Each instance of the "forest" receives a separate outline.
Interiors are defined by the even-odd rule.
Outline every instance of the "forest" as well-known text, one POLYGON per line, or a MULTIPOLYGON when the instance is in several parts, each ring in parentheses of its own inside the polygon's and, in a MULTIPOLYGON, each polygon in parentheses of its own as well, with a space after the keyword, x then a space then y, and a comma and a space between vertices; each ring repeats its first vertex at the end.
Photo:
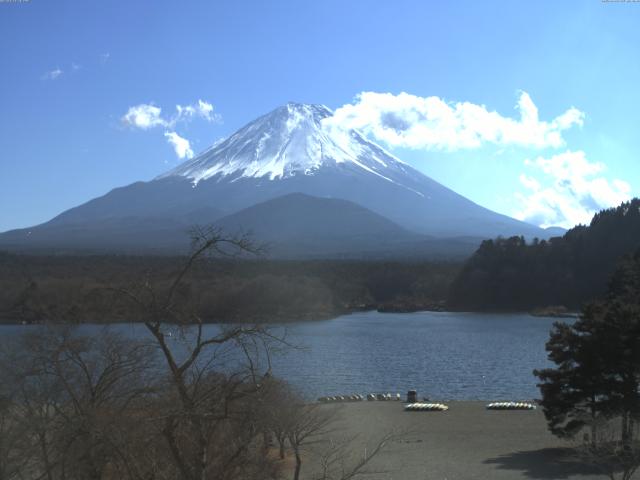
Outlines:
MULTIPOLYGON (((206 322, 269 322, 322 319, 360 310, 409 311, 443 309, 449 286, 461 265, 455 263, 440 262, 366 261, 277 261, 261 259, 210 258, 197 264, 182 288, 189 292, 190 300, 206 322)), ((118 295, 118 290, 142 282, 161 287, 183 265, 184 257, 148 256, 37 256, 0 253, 0 322, 13 323, 63 322, 70 323, 102 323, 138 321, 126 299, 118 295)))
MULTIPOLYGON (((529 241, 519 237, 487 239, 466 262, 378 260, 271 260, 259 256, 236 258, 225 255, 207 258, 197 264, 182 288, 205 322, 279 322, 322 319, 356 311, 406 312, 424 310, 514 311, 578 310, 588 300, 600 297, 605 291, 610 277, 620 259, 640 247, 640 199, 634 199, 617 207, 596 213, 589 226, 578 225, 561 237, 529 241)), ((183 264, 185 257, 106 255, 23 255, 0 252, 0 323, 40 323, 44 322, 99 323, 138 321, 129 302, 117 292, 140 282, 161 288, 183 264)))
POLYGON ((595 215, 588 226, 580 225, 568 231, 564 236, 528 242, 522 237, 500 238, 484 241, 476 252, 464 265, 452 284, 449 299, 449 307, 479 311, 525 311, 552 306, 562 306, 572 310, 579 309, 586 301, 604 295, 610 277, 622 257, 635 251, 640 245, 640 200, 636 198, 617 207, 601 211, 595 215))

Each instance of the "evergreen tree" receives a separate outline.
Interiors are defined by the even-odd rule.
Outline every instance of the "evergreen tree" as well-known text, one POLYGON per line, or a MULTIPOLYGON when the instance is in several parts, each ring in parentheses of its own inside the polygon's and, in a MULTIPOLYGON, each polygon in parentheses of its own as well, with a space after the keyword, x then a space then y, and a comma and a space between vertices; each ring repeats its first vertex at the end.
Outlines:
POLYGON ((591 431, 591 443, 596 442, 597 428, 602 424, 620 420, 618 441, 624 450, 629 449, 638 441, 634 437, 635 425, 640 415, 640 250, 632 257, 625 257, 612 277, 607 297, 604 301, 587 305, 579 319, 571 325, 560 323, 555 324, 546 347, 556 367, 533 372, 542 381, 539 385, 543 397, 541 402, 550 430, 560 437, 573 437, 587 426, 591 431))
POLYGON ((603 307, 599 304, 592 304, 586 308, 580 320, 572 325, 561 323, 555 323, 546 346, 550 358, 558 367, 534 371, 541 381, 539 385, 542 395, 541 403, 551 432, 562 438, 571 438, 586 427, 590 428, 592 441, 596 436, 596 430, 599 420, 606 410, 607 399, 602 395, 606 388, 606 380, 600 368, 602 364, 597 333, 603 307))

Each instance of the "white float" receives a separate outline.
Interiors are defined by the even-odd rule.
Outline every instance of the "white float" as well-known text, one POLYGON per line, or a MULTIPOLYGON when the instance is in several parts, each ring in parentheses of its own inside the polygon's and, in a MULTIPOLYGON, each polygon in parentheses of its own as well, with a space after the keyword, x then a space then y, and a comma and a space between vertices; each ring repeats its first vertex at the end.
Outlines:
POLYGON ((405 411, 446 411, 450 408, 447 405, 439 403, 413 403, 405 405, 405 411))
POLYGON ((527 402, 493 402, 486 405, 486 409, 491 410, 534 410, 537 408, 534 404, 527 402))

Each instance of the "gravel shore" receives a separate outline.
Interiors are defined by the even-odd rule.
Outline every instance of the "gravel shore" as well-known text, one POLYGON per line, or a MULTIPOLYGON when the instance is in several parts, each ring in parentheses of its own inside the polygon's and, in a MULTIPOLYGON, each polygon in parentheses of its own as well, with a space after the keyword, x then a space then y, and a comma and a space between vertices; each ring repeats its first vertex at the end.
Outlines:
MULTIPOLYGON (((484 402, 446 402, 450 409, 445 412, 404 412, 402 402, 361 402, 344 404, 339 407, 338 431, 331 433, 332 438, 358 436, 352 445, 356 456, 361 456, 366 445, 370 449, 377 439, 392 431, 405 433, 392 441, 366 467, 370 473, 357 477, 385 480, 404 480, 533 479, 600 479, 605 477, 580 462, 572 455, 571 444, 558 439, 548 432, 543 414, 540 410, 528 411, 487 411, 484 402)), ((316 467, 309 458, 306 478, 310 478, 316 467)), ((334 408, 328 405, 321 408, 334 408)))

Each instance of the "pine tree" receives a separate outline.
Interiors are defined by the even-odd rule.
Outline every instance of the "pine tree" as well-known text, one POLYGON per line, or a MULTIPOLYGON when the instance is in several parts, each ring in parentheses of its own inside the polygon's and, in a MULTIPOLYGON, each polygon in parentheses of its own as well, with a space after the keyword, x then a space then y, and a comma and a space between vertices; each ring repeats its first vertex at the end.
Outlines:
POLYGON ((581 317, 571 325, 560 323, 555 324, 546 347, 551 361, 555 363, 556 367, 533 372, 541 381, 539 387, 543 397, 541 402, 550 430, 559 437, 572 437, 587 427, 591 432, 591 443, 595 444, 599 425, 620 421, 617 441, 624 451, 636 448, 635 428, 640 415, 640 250, 634 256, 624 258, 611 279, 605 301, 588 304, 583 310, 581 317))
POLYGON ((587 426, 591 432, 591 441, 595 439, 597 425, 607 409, 608 398, 603 394, 607 388, 605 375, 601 370, 602 361, 600 353, 598 333, 604 307, 600 304, 593 304, 585 308, 581 318, 572 325, 561 323, 555 323, 546 346, 550 358, 558 367, 534 371, 541 381, 539 385, 542 395, 541 404, 551 432, 562 438, 572 438, 587 426))

